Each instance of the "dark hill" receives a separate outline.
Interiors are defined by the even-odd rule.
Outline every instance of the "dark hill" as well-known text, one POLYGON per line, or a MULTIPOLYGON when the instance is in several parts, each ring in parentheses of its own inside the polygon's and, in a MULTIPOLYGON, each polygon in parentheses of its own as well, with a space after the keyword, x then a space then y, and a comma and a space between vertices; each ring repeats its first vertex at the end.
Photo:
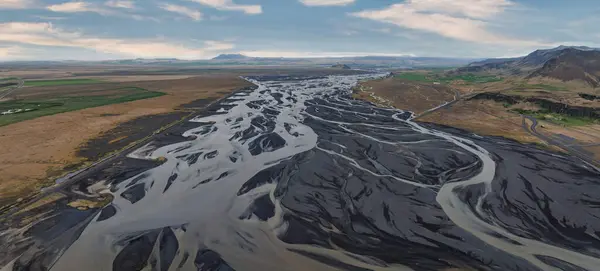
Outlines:
POLYGON ((334 64, 336 65, 332 65, 331 68, 342 69, 346 70, 350 70, 351 68, 351 67, 345 64, 334 64))
POLYGON ((598 49, 582 46, 561 46, 551 49, 542 49, 534 51, 526 56, 514 58, 507 58, 489 59, 472 63, 465 67, 459 68, 453 72, 457 73, 494 72, 511 75, 526 76, 531 75, 544 66, 547 62, 560 56, 567 52, 600 52, 600 49, 598 49))
POLYGON ((600 51, 582 50, 571 48, 561 50, 561 54, 549 60, 540 68, 531 73, 528 77, 545 77, 557 79, 564 81, 581 80, 586 82, 594 87, 600 86, 600 51))
POLYGON ((510 70, 513 64, 522 58, 501 58, 499 59, 487 59, 482 61, 474 62, 465 67, 458 68, 456 71, 458 72, 473 73, 490 71, 501 70, 510 70))

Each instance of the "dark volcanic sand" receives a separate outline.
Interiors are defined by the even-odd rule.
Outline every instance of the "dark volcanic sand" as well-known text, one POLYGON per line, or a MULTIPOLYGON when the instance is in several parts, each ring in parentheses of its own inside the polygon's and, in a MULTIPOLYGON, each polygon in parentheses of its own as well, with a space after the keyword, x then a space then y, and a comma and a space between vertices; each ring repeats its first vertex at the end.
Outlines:
MULTIPOLYGON (((600 172, 579 160, 500 138, 478 136, 456 129, 412 122, 410 113, 397 110, 377 108, 368 103, 349 99, 351 86, 367 75, 308 78, 262 77, 253 80, 259 88, 236 94, 192 121, 174 127, 144 147, 130 154, 128 159, 154 159, 165 156, 168 160, 156 168, 108 183, 105 192, 115 197, 112 203, 100 211, 79 214, 78 223, 47 223, 51 218, 37 222, 29 229, 5 227, 0 237, 6 270, 199 270, 445 270, 453 268, 483 270, 597 270, 600 265, 600 172), (25 249, 17 237, 24 231, 37 233, 27 242, 37 244, 25 249), (26 253, 20 257, 10 250, 17 247, 26 253)), ((98 180, 77 186, 81 192, 98 180)))
POLYGON ((145 116, 140 117, 124 123, 120 124, 115 128, 105 132, 100 136, 89 141, 78 150, 77 155, 80 157, 84 157, 91 161, 94 161, 110 153, 121 149, 135 142, 150 136, 155 131, 187 116, 190 115, 190 112, 180 111, 176 111, 170 113, 145 116))

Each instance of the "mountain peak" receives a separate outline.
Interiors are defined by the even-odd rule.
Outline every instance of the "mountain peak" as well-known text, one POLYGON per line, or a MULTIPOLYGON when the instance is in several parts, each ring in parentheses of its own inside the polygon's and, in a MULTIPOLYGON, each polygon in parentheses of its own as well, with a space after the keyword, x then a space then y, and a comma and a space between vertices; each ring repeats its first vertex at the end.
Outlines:
POLYGON ((574 49, 582 51, 591 51, 600 50, 599 48, 593 48, 586 46, 571 46, 561 45, 557 47, 552 49, 549 49, 549 51, 558 51, 568 49, 574 49))
POLYGON ((213 60, 232 60, 245 59, 250 58, 242 54, 222 54, 215 57, 214 56, 213 60))
POLYGON ((346 70, 350 70, 351 68, 351 67, 345 64, 338 63, 336 64, 331 66, 331 68, 342 69, 346 70))

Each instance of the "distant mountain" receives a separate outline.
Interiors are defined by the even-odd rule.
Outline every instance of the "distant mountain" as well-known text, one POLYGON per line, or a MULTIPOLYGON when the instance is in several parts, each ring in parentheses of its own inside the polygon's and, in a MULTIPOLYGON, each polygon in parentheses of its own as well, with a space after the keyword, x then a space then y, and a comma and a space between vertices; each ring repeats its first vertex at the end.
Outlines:
POLYGON ((600 51, 600 48, 593 48, 585 46, 566 46, 562 45, 550 50, 560 50, 572 48, 570 49, 576 49, 582 51, 600 51))
POLYGON ((240 54, 223 54, 209 60, 185 60, 170 58, 144 59, 124 59, 97 61, 66 61, 44 62, 25 62, 21 61, 13 62, 0 62, 3 66, 10 67, 33 65, 69 65, 73 66, 78 65, 113 65, 155 67, 175 67, 196 68, 221 66, 225 67, 230 66, 293 66, 328 68, 338 64, 346 65, 358 69, 403 69, 437 67, 461 67, 479 59, 432 57, 396 56, 373 56, 339 57, 297 58, 271 57, 250 57, 240 54))
POLYGON ((471 63, 465 67, 458 68, 455 72, 462 73, 472 73, 492 71, 505 70, 510 70, 512 65, 516 62, 522 58, 499 58, 497 59, 488 59, 471 63))
POLYGON ((212 65, 280 65, 284 66, 293 65, 331 67, 338 64, 347 65, 354 68, 403 68, 426 67, 457 67, 465 65, 475 59, 446 58, 440 57, 424 57, 402 56, 367 56, 345 57, 330 57, 308 58, 261 57, 250 57, 240 54, 222 54, 206 62, 212 65))
POLYGON ((560 46, 555 48, 543 50, 537 50, 519 60, 516 64, 522 67, 538 67, 544 65, 548 61, 562 54, 566 51, 570 50, 577 51, 600 51, 600 49, 583 46, 564 46, 560 46))
POLYGON ((545 62, 543 66, 530 74, 527 78, 540 77, 545 77, 567 81, 580 80, 585 82, 594 87, 600 86, 600 50, 582 50, 575 48, 567 48, 560 51, 561 53, 557 56, 545 62))
POLYGON ((212 60, 242 60, 250 58, 246 56, 241 54, 222 54, 218 56, 213 58, 212 60))
POLYGON ((333 65, 332 64, 331 68, 339 69, 350 70, 351 68, 351 67, 345 64, 338 64, 340 63, 333 65))
POLYGON ((598 52, 600 49, 581 46, 561 46, 551 49, 542 49, 534 51, 526 56, 514 58, 508 58, 488 59, 481 61, 471 63, 464 67, 459 68, 454 71, 457 73, 497 72, 495 73, 514 75, 527 76, 538 69, 542 68, 547 62, 558 57, 567 51, 578 52, 598 52))

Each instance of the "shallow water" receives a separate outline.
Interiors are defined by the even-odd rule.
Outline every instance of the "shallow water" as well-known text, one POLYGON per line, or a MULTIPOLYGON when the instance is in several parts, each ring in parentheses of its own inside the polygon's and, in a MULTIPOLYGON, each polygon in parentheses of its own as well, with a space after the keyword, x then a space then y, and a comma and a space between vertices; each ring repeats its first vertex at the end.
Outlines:
MULTIPOLYGON (((44 262, 52 270, 442 270, 456 268, 483 270, 597 270, 600 244, 600 175, 598 170, 572 157, 561 156, 500 138, 482 137, 451 128, 414 123, 409 112, 375 107, 369 103, 349 99, 350 89, 357 81, 384 75, 355 75, 305 78, 268 77, 248 78, 259 88, 237 94, 222 102, 221 114, 193 119, 196 128, 183 133, 189 140, 164 146, 151 143, 128 156, 139 159, 168 158, 166 163, 107 189, 116 199, 77 230, 69 244, 56 244, 57 256, 44 262)), ((2 270, 16 269, 13 261, 2 270)))

